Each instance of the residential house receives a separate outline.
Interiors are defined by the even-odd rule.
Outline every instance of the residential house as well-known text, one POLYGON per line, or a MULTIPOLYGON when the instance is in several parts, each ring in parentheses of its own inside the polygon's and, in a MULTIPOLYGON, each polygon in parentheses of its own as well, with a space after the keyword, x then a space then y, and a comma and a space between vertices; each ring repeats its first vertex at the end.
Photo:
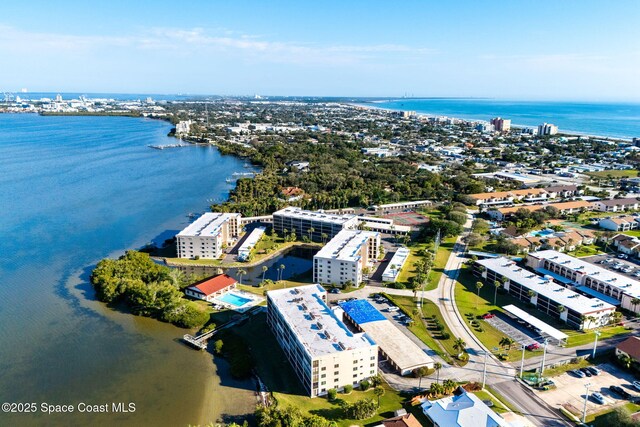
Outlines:
POLYGON ((623 253, 629 255, 637 255, 640 251, 640 241, 638 238, 622 234, 618 234, 612 238, 611 242, 618 252, 623 253))
POLYGON ((627 356, 637 363, 640 363, 640 338, 634 336, 629 338, 617 345, 615 351, 617 356, 627 356))
POLYGON ((514 214, 520 209, 525 209, 531 212, 533 212, 544 209, 548 207, 553 207, 559 210, 560 215, 568 215, 581 212, 587 210, 592 210, 593 206, 592 203, 581 200, 573 201, 556 203, 552 203, 544 205, 540 204, 532 205, 522 205, 511 207, 492 210, 487 211, 487 214, 493 219, 500 221, 504 220, 507 217, 514 214))
POLYGON ((593 202, 595 209, 602 212, 614 212, 627 211, 638 210, 639 206, 639 201, 635 198, 621 198, 623 199, 618 199, 600 200, 593 202))
POLYGON ((380 426, 389 427, 422 427, 419 421, 410 413, 386 419, 381 422, 380 426))
POLYGON ((510 425, 501 416, 496 413, 472 393, 468 393, 464 389, 459 388, 454 396, 446 397, 432 401, 427 400, 422 403, 421 408, 426 417, 434 424, 434 427, 507 427, 510 425))
POLYGON ((603 218, 598 222, 599 227, 607 230, 616 231, 627 231, 637 229, 639 224, 638 220, 634 217, 630 215, 624 215, 620 216, 603 218))

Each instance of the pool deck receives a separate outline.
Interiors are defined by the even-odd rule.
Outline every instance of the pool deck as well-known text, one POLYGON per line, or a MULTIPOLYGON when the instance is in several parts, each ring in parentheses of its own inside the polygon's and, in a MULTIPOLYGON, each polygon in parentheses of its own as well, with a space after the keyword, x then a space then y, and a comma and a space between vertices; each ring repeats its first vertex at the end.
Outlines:
POLYGON ((235 305, 231 303, 223 301, 218 296, 211 302, 215 305, 221 306, 227 309, 233 310, 242 313, 246 312, 249 309, 261 303, 265 300, 263 297, 238 289, 234 289, 224 293, 221 297, 223 297, 229 293, 234 294, 239 297, 250 300, 244 304, 240 306, 235 305))

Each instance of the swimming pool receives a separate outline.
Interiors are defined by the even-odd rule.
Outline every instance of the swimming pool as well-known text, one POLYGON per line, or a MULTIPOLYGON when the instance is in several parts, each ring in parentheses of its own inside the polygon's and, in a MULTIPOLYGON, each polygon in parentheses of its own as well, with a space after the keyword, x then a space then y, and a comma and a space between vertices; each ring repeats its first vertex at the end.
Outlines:
POLYGON ((230 304, 237 307, 241 307, 248 303, 252 301, 252 299, 241 296, 231 292, 228 292, 218 298, 217 299, 228 304, 230 304))
POLYGON ((535 231, 530 233, 530 236, 533 237, 545 237, 551 235, 553 235, 555 232, 552 230, 548 229, 544 229, 544 230, 535 231))

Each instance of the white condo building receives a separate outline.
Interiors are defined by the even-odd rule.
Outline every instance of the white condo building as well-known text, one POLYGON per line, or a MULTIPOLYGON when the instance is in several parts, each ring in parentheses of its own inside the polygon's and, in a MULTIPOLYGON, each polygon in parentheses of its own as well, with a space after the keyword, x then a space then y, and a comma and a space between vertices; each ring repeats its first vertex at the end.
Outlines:
POLYGON ((195 221, 176 235, 178 258, 193 258, 197 257, 205 259, 214 259, 218 258, 222 255, 224 247, 235 240, 238 236, 240 232, 240 221, 241 215, 238 213, 205 213, 195 221))
POLYGON ((287 207, 273 213, 273 227, 275 232, 282 235, 286 229, 289 234, 294 230, 298 238, 309 237, 314 241, 319 242, 325 240, 324 236, 326 235, 326 239, 331 239, 344 229, 354 229, 358 227, 359 221, 355 214, 333 214, 320 211, 313 211, 303 210, 297 207, 287 207))
POLYGON ((376 232, 356 230, 342 230, 313 257, 313 279, 316 283, 336 285, 342 287, 348 282, 358 286, 362 281, 362 272, 363 268, 371 265, 379 256, 381 243, 380 234, 376 232))
POLYGON ((378 345, 365 333, 353 333, 346 326, 326 304, 326 292, 320 285, 308 285, 299 287, 271 291, 267 292, 267 322, 290 363, 309 396, 314 397, 326 394, 329 389, 341 389, 346 385, 357 386, 360 382, 377 374, 378 356, 378 345))

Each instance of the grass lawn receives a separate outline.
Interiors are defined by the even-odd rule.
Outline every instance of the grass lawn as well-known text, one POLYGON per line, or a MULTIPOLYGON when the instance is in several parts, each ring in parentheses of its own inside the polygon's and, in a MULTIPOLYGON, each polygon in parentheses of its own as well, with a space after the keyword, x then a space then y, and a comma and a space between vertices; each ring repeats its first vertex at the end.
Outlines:
MULTIPOLYGON (((431 290, 436 289, 447 262, 455 244, 457 237, 449 237, 442 240, 434 261, 434 264, 429 274, 428 283, 424 290, 431 290)), ((413 264, 422 257, 416 254, 423 249, 429 251, 433 251, 433 243, 417 243, 409 247, 410 253, 404 267, 398 277, 397 281, 403 283, 409 288, 410 281, 416 274, 413 264)))
POLYGON ((377 400, 372 389, 365 392, 355 391, 348 395, 339 393, 335 402, 330 402, 324 397, 311 398, 304 395, 304 391, 284 354, 266 323, 266 314, 262 313, 254 316, 245 324, 233 329, 249 343, 251 353, 255 361, 258 374, 276 399, 280 407, 291 405, 300 408, 304 414, 316 414, 336 422, 338 426, 365 425, 393 416, 393 411, 402 407, 405 399, 395 391, 384 384, 385 393, 380 400, 380 408, 377 415, 367 420, 351 420, 342 418, 342 411, 339 405, 341 400, 350 403, 363 398, 370 398, 377 400))
POLYGON ((560 375, 570 370, 577 369, 592 365, 584 359, 580 359, 578 363, 571 363, 548 369, 545 369, 543 376, 546 377, 552 377, 560 375))
POLYGON ((640 237, 640 230, 636 229, 637 230, 631 230, 620 233, 623 234, 635 237, 640 237))
MULTIPOLYGON (((572 347, 586 344, 593 343, 595 339, 595 335, 594 331, 583 332, 571 329, 563 331, 570 337, 567 340, 567 347, 572 347)), ((598 340, 601 340, 623 334, 628 334, 633 331, 628 330, 623 326, 612 326, 608 327, 599 328, 601 334, 598 340)))
MULTIPOLYGON (((444 359, 449 363, 452 363, 452 356, 459 353, 453 347, 455 339, 441 314, 439 309, 433 302, 425 300, 423 307, 423 315, 426 320, 430 319, 435 315, 440 322, 445 327, 444 332, 449 333, 450 338, 445 340, 434 337, 440 336, 440 332, 434 327, 426 327, 430 322, 425 322, 420 319, 416 320, 408 329, 430 348, 438 353, 444 359)), ((411 296, 405 296, 391 295, 393 302, 405 309, 408 313, 412 313, 416 307, 415 299, 411 296)))
POLYGON ((474 393, 478 398, 484 401, 489 400, 493 402, 493 406, 492 409, 497 413, 502 413, 510 411, 503 403, 494 396, 486 391, 482 390, 474 392, 474 393))
POLYGON ((631 169, 632 170, 607 170, 595 172, 586 172, 585 174, 591 177, 598 179, 607 179, 609 175, 614 178, 618 178, 637 177, 640 171, 631 169))
MULTIPOLYGON (((584 421, 593 427, 612 427, 606 418, 608 418, 604 416, 613 410, 608 410, 595 414, 588 415, 584 421)), ((630 415, 640 410, 640 405, 632 403, 628 403, 623 406, 630 415)))
POLYGON ((578 247, 575 251, 567 253, 570 255, 576 257, 583 257, 596 255, 604 253, 599 246, 595 245, 586 245, 578 247))

